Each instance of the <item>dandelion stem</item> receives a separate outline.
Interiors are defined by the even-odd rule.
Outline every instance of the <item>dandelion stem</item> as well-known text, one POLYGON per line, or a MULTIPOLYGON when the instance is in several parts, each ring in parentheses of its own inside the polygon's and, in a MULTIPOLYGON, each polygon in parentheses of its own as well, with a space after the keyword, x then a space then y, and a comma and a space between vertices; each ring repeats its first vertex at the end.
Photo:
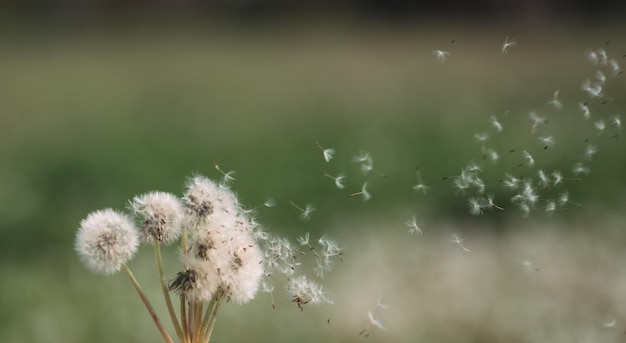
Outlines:
POLYGON ((180 306, 181 320, 183 332, 184 339, 183 342, 190 343, 190 339, 189 328, 187 319, 186 300, 184 292, 181 292, 180 299, 180 306))
POLYGON ((161 334, 163 338, 166 343, 174 343, 169 335, 165 330, 154 309, 145 295, 138 282, 130 269, 126 264, 122 264, 123 268, 130 280, 133 286, 144 304, 157 328, 161 334))
POLYGON ((183 342, 183 334, 182 330, 174 309, 172 303, 168 288, 165 280, 161 255, 160 250, 160 241, 154 240, 153 244, 158 273, 162 291, 172 323, 174 327, 179 340, 179 341, 183 342))
POLYGON ((203 302, 199 301, 193 304, 194 308, 193 309, 194 316, 193 321, 194 319, 193 334, 193 338, 192 342, 196 343, 200 341, 202 333, 202 327, 201 329, 202 322, 203 306, 203 302))
MULTIPOLYGON (((218 311, 223 300, 224 296, 222 292, 218 292, 214 298, 215 303, 214 304, 211 315, 209 317, 209 321, 205 328, 205 332, 203 335, 202 343, 203 342, 209 343, 215 323, 218 311)), ((211 309, 211 306, 208 307, 207 312, 211 309)))

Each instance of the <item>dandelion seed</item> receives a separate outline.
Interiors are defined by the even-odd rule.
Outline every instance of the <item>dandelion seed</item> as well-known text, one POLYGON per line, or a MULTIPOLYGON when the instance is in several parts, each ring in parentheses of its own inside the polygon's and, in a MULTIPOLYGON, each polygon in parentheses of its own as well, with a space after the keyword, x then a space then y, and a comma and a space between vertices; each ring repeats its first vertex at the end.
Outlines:
POLYGON ((561 101, 559 99, 559 90, 556 90, 553 95, 553 96, 547 103, 553 106, 558 110, 559 110, 563 109, 563 105, 561 101))
POLYGON ((491 163, 495 164, 499 159, 499 154, 493 149, 491 148, 487 150, 487 156, 491 163))
POLYGON ((520 179, 509 174, 505 174, 504 178, 505 179, 501 180, 501 184, 506 188, 512 190, 519 189, 520 179))
POLYGON ((302 220, 306 220, 310 219, 311 215, 316 209, 312 204, 308 204, 303 208, 299 206, 295 203, 295 202, 291 201, 289 203, 295 208, 301 212, 300 217, 302 220))
POLYGON ((501 50, 502 54, 507 54, 509 48, 514 47, 518 44, 517 43, 515 40, 509 39, 508 35, 505 39, 504 43, 502 45, 501 50))
POLYGON ((334 157, 335 151, 333 148, 323 148, 319 142, 315 142, 315 143, 321 151, 322 149, 324 159, 326 162, 330 162, 330 160, 334 157))
POLYGON ((530 167, 534 166, 535 162, 535 161, 531 154, 524 150, 522 153, 523 157, 526 160, 526 164, 529 168, 530 167))
POLYGON ((558 202, 559 206, 563 207, 564 206, 569 202, 569 195, 567 191, 561 193, 558 199, 558 202))
POLYGON ((549 200, 550 201, 547 201, 545 209, 544 207, 544 212, 545 212, 549 215, 553 214, 554 213, 556 209, 556 205, 555 201, 551 200, 549 200))
POLYGON ((466 248, 463 244, 464 240, 459 236, 456 234, 452 234, 451 241, 454 244, 458 245, 462 250, 466 252, 470 252, 470 250, 466 248))
POLYGON ((543 170, 538 170, 537 174, 539 179, 539 186, 544 188, 548 188, 550 184, 550 181, 547 176, 543 170))
POLYGON ((337 177, 331 175, 324 172, 321 172, 321 176, 322 175, 331 179, 334 181, 335 185, 338 189, 342 189, 345 187, 343 183, 345 178, 345 176, 344 174, 340 174, 336 176, 337 177))
POLYGON ((420 235, 422 234, 422 231, 418 225, 416 216, 413 216, 411 219, 406 221, 405 224, 405 225, 409 227, 409 233, 411 234, 415 234, 413 233, 420 235))
POLYGON ((380 319, 374 317, 374 315, 372 311, 368 311, 368 316, 370 324, 374 325, 376 327, 381 330, 385 331, 387 330, 382 323, 380 319))
POLYGON ((617 320, 615 319, 610 320, 612 321, 608 321, 604 323, 603 322, 603 327, 607 328, 611 328, 615 327, 617 320))
POLYGON ((599 57, 597 52, 595 51, 590 51, 588 52, 587 53, 587 58, 592 64, 597 65, 599 61, 599 57))
POLYGON ((309 242, 310 236, 309 232, 306 232, 305 235, 297 238, 297 242, 302 246, 306 246, 310 245, 309 242))
POLYGON ((445 63, 447 59, 447 58, 450 54, 450 52, 449 51, 439 50, 433 50, 432 53, 441 63, 445 63))
POLYGON ((363 201, 367 201, 370 200, 371 196, 367 189, 367 182, 365 182, 362 187, 361 190, 361 191, 350 194, 348 197, 352 197, 354 196, 361 195, 361 197, 363 201))
POLYGON ((602 134, 606 128, 606 122, 603 120, 599 120, 595 122, 594 121, 594 126, 596 130, 598 130, 600 134, 602 134))
POLYGON ((581 89, 584 91, 592 98, 599 98, 603 97, 602 89, 602 85, 598 83, 592 85, 590 80, 588 79, 582 82, 581 89))
POLYGON ((486 142, 489 138, 489 134, 485 132, 481 132, 479 133, 475 133, 474 136, 476 142, 480 142, 481 143, 486 142))
POLYGON ((416 167, 416 172, 417 184, 412 187, 412 189, 416 192, 421 192, 424 194, 426 194, 429 187, 422 182, 421 172, 419 166, 417 169, 416 167))
POLYGON ((488 121, 492 128, 499 133, 503 131, 503 125, 499 122, 498 118, 494 115, 493 115, 489 117, 488 121))
POLYGON ((531 128, 531 134, 535 133, 537 128, 540 124, 544 124, 547 123, 547 119, 543 117, 540 116, 540 115, 533 111, 532 110, 529 114, 529 118, 530 118, 533 124, 531 128))
POLYGON ((480 215, 484 212, 482 212, 482 207, 478 198, 475 198, 473 197, 469 199, 469 208, 470 206, 469 213, 472 215, 476 215, 474 216, 480 215))
POLYGON ((593 156, 598 152, 598 148, 597 145, 591 144, 587 144, 585 148, 585 153, 584 151, 583 157, 587 160, 592 160, 593 156))
POLYGON ((556 170, 551 174, 551 175, 553 179, 553 185, 556 186, 560 184, 564 179, 564 178, 560 171, 556 170))
POLYGON ((553 136, 542 136, 538 137, 538 139, 539 143, 544 147, 544 150, 554 146, 555 144, 555 140, 553 136))
POLYGON ((582 163, 583 162, 577 162, 572 168, 572 173, 577 176, 582 175, 580 174, 586 175, 590 173, 590 168, 582 163))
POLYGON ((591 113, 587 104, 588 103, 578 103, 579 107, 583 112, 583 118, 586 120, 590 119, 591 113))
POLYGON ((613 76, 618 76, 622 74, 619 64, 616 59, 613 59, 613 58, 608 61, 609 67, 610 65, 611 71, 613 76))
POLYGON ((264 205, 266 207, 271 208, 277 205, 274 199, 272 198, 267 198, 264 202, 263 206, 264 205))
POLYGON ((232 176, 235 174, 235 171, 231 171, 225 172, 221 169, 220 168, 218 164, 214 163, 214 166, 217 171, 221 173, 223 177, 222 180, 222 184, 225 185, 230 185, 236 179, 232 176))
POLYGON ((612 125, 619 131, 621 131, 622 124, 621 117, 620 115, 615 115, 611 117, 611 125, 612 125))
POLYGON ((607 54, 605 50, 601 48, 599 48, 598 50, 597 48, 598 62, 602 65, 607 65, 607 58, 608 58, 607 54))

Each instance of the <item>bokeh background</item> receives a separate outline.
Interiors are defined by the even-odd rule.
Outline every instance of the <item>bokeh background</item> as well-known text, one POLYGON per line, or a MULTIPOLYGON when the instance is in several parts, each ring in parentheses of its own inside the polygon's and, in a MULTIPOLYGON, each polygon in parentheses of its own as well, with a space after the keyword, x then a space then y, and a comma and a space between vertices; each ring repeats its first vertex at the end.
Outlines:
MULTIPOLYGON (((94 276, 79 263, 73 249, 75 230, 90 211, 109 207, 123 209, 132 196, 157 189, 181 194, 185 179, 196 172, 219 180, 214 164, 237 173, 233 188, 268 230, 293 239, 309 231, 315 238, 326 233, 344 248, 344 261, 322 282, 335 304, 297 308, 282 291, 276 291, 276 311, 265 293, 248 305, 225 305, 214 334, 214 341, 269 342, 503 342, 623 341, 626 328, 625 216, 626 161, 623 138, 615 125, 600 133, 592 123, 625 113, 626 82, 607 67, 588 62, 586 53, 601 48, 622 65, 626 65, 626 26, 622 23, 625 6, 607 1, 457 1, 435 2, 389 1, 84 1, 32 0, 0 3, 0 342, 157 342, 160 338, 124 275, 94 276), (546 200, 567 189, 573 202, 551 214, 538 207, 525 218, 498 184, 505 172, 532 179, 538 170, 559 170, 572 179, 571 167, 582 160, 592 171, 555 189, 540 190, 546 200), (478 217, 468 214, 468 195, 454 190, 453 178, 471 161, 482 165, 487 188, 504 211, 491 210, 478 217), (556 138, 555 146, 544 150, 531 131, 530 110, 550 118, 541 128, 556 138), (595 80, 597 69, 606 72, 605 97, 592 99, 580 88, 585 79, 595 80), (501 152, 499 163, 485 161, 474 135, 478 132, 491 132, 490 146, 501 152), (351 159, 364 150, 372 155, 377 172, 363 173, 351 159), (304 222, 289 201, 317 207, 310 220, 304 222), (346 189, 340 190, 319 172, 346 174, 346 189), (358 191, 366 181, 373 198, 368 203, 347 195, 358 191), (404 222, 416 215, 424 235, 410 235, 404 222), (327 164, 315 142, 336 149, 336 157, 327 164), (524 149, 536 156, 536 167, 519 166, 524 149), (504 132, 496 135, 487 121, 494 114, 503 122, 504 132), (429 188, 426 194, 413 191, 418 171, 429 188), (581 158, 590 141, 600 149, 591 161, 581 158), (564 107, 561 111, 547 104, 557 89, 564 107), (579 102, 588 102, 593 120, 583 120, 579 102), (367 324, 371 309, 387 330, 367 324), (507 36, 518 42, 503 55, 500 47, 507 36), (432 55, 433 49, 451 52, 444 64, 432 55), (453 233, 463 238, 468 252, 450 240, 453 233), (276 207, 262 206, 268 198, 275 199, 276 207), (375 307, 379 300, 390 306, 385 310, 375 307)), ((130 265, 164 316, 150 249, 144 249, 130 265)), ((177 251, 166 252, 168 274, 178 272, 177 251)))

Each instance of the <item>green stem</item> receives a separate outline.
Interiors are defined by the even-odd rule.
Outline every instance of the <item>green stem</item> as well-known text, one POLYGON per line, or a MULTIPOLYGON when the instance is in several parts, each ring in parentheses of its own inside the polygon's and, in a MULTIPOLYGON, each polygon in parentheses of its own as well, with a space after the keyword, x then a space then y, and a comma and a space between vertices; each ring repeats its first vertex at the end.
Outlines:
POLYGON ((224 298, 224 294, 221 292, 219 292, 212 312, 210 316, 210 319, 207 326, 205 327, 205 331, 202 338, 202 342, 206 342, 208 343, 210 340, 215 323, 220 306, 224 298))
POLYGON ((194 308, 193 310, 194 314, 193 338, 192 342, 197 343, 201 337, 201 326, 202 322, 203 306, 203 301, 199 301, 193 304, 194 308))
POLYGON ((181 322, 183 327, 184 337, 184 341, 181 342, 190 343, 189 324, 187 319, 186 300, 185 296, 183 292, 181 292, 180 299, 180 304, 181 322))
POLYGON ((182 342, 183 340, 183 333, 179 322, 174 309, 172 303, 168 288, 165 280, 161 255, 160 250, 160 242, 154 239, 154 249, 157 267, 159 277, 162 291, 172 323, 176 331, 179 341, 182 342))
POLYGON ((144 304, 155 324, 157 328, 161 334, 163 338, 166 343, 174 343, 169 335, 165 330, 152 306, 142 290, 138 282, 130 269, 126 264, 122 264, 122 266, 139 296, 144 304))

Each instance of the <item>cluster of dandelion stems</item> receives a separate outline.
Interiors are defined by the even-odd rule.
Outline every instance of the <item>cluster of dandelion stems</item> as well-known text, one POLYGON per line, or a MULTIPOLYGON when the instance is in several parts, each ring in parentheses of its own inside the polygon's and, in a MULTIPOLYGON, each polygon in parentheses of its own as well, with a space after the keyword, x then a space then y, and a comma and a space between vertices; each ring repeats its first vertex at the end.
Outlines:
MULTIPOLYGON (((95 273, 109 274, 124 270, 149 313, 165 342, 174 343, 127 264, 137 250, 140 241, 153 246, 160 285, 170 318, 179 342, 184 343, 209 342, 220 307, 224 301, 247 302, 254 298, 259 289, 270 292, 274 289, 269 277, 275 272, 288 276, 287 290, 300 309, 305 303, 330 302, 325 296, 320 285, 305 276, 292 277, 300 263, 295 259, 298 254, 287 239, 274 237, 263 231, 248 211, 243 209, 234 194, 225 183, 216 183, 202 176, 197 176, 189 179, 182 199, 165 192, 151 192, 134 198, 128 206, 132 216, 110 209, 95 211, 82 221, 77 235, 75 248, 82 262, 95 273), (180 241, 180 258, 184 269, 168 282, 163 269, 161 246, 180 241), (170 297, 175 293, 179 298, 178 314, 170 297)), ((333 257, 340 256, 339 248, 331 241, 322 237, 318 242, 324 249, 313 252, 318 262, 317 274, 321 277, 328 271, 333 257)), ((299 240, 300 244, 314 250, 307 235, 299 240)))

